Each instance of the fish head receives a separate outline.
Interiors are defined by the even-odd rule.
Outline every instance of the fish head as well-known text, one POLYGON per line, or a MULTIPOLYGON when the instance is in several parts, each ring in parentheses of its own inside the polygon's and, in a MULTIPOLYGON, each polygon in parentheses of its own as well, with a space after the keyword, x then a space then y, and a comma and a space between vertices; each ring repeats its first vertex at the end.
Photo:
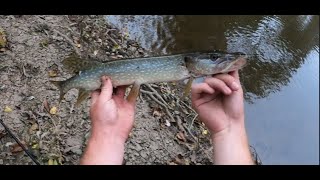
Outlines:
POLYGON ((196 76, 207 75, 211 75, 221 73, 225 73, 241 69, 245 66, 247 62, 246 58, 247 58, 246 54, 240 52, 230 53, 217 52, 213 52, 211 53, 199 53, 191 55, 187 55, 185 58, 186 64, 189 71, 196 76))

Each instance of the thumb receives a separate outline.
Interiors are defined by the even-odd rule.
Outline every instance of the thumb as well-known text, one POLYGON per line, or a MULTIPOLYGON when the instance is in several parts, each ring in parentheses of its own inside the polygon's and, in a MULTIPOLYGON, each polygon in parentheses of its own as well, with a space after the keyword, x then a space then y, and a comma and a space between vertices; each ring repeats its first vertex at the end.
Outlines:
POLYGON ((100 95, 103 99, 108 100, 112 98, 113 87, 112 86, 111 80, 105 76, 104 76, 100 79, 102 79, 102 86, 100 95))

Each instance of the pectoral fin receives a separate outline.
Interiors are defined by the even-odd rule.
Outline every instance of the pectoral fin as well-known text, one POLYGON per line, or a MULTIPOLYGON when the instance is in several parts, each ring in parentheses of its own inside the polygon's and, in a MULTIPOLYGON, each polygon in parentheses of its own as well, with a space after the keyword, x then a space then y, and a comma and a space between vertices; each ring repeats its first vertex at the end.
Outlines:
POLYGON ((183 99, 187 97, 191 89, 192 84, 194 79, 195 78, 191 76, 187 83, 185 88, 184 91, 182 98, 183 99))
POLYGON ((76 103, 75 106, 78 107, 79 107, 82 102, 89 97, 90 93, 90 92, 83 89, 80 89, 78 94, 78 98, 76 103))
POLYGON ((139 83, 134 83, 132 88, 127 98, 127 101, 130 102, 135 102, 140 92, 140 88, 141 84, 139 83))

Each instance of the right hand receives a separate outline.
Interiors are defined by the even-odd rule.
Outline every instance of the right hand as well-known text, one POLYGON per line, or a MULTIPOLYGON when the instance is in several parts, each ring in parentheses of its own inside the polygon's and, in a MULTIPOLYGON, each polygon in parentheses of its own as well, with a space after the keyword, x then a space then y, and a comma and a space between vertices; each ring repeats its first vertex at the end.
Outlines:
POLYGON ((227 74, 221 74, 215 75, 206 79, 205 82, 193 85, 191 93, 192 105, 193 107, 199 115, 200 120, 204 123, 213 135, 215 135, 235 125, 238 126, 238 125, 242 126, 244 123, 244 112, 243 95, 243 91, 240 84, 238 71, 234 71, 227 74))

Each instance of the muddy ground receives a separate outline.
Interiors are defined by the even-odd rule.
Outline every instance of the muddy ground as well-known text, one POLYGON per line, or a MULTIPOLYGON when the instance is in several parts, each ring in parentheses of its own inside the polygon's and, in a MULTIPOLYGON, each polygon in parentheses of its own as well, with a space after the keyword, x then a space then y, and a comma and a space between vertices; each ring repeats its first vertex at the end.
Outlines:
MULTIPOLYGON (((61 61, 73 52, 78 51, 83 57, 97 59, 101 61, 105 61, 130 57, 140 57, 152 55, 152 52, 148 52, 140 47, 138 43, 130 39, 124 30, 115 29, 106 23, 102 16, 25 16, 0 16, 1 39, 0 46, 0 116, 3 121, 36 157, 40 164, 78 164, 86 145, 87 140, 90 135, 90 121, 88 112, 90 103, 90 98, 78 108, 73 107, 79 92, 74 89, 67 93, 64 100, 58 106, 59 92, 55 87, 48 80, 64 80, 73 76, 63 68, 61 61), (49 112, 57 106, 57 112, 49 112)), ((161 83, 150 86, 143 86, 144 91, 138 99, 136 117, 134 128, 126 144, 125 160, 124 164, 130 165, 137 164, 211 164, 212 147, 210 143, 209 136, 204 126, 198 121, 195 113, 190 107, 189 99, 183 101, 178 98, 181 90, 179 83, 161 83)), ((27 155, 6 132, 0 124, 0 164, 34 164, 27 155)))

